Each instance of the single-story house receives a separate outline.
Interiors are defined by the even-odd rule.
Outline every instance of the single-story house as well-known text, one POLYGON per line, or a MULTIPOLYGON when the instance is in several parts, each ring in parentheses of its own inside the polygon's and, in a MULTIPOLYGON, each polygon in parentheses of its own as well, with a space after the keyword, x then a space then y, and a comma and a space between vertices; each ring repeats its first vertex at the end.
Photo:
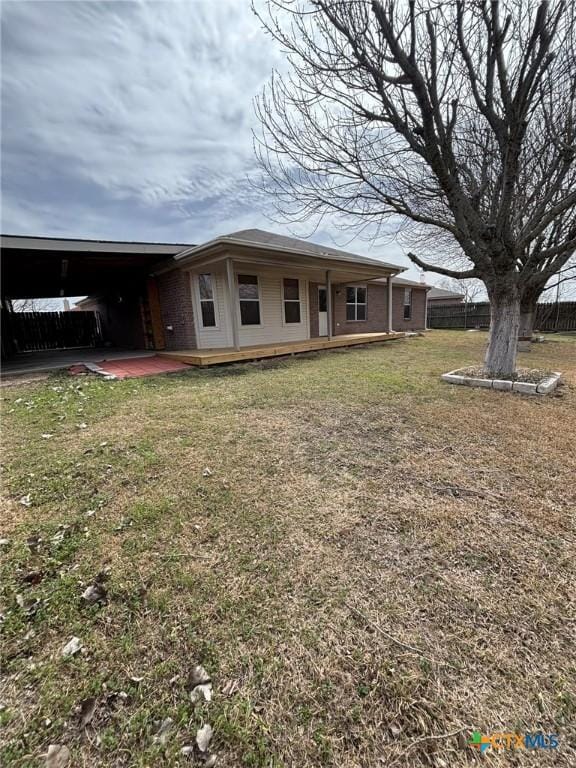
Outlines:
POLYGON ((437 287, 431 287, 428 293, 428 303, 434 305, 450 305, 461 304, 465 297, 463 293, 456 292, 437 287))
MULTIPOLYGON (((254 229, 240 231, 194 246, 76 241, 64 249, 60 278, 60 295, 78 295, 84 268, 98 275, 96 291, 83 290, 90 295, 75 306, 79 310, 99 312, 106 341, 119 346, 156 349, 194 363, 202 351, 239 351, 272 346, 282 353, 280 345, 292 345, 292 351, 367 342, 426 327, 426 297, 429 286, 397 277, 404 267, 298 239, 254 229), (116 268, 123 278, 115 282, 116 268), (129 271, 130 258, 134 260, 134 270, 129 271)), ((48 270, 51 261, 39 254, 41 237, 26 244, 26 249, 35 249, 37 267, 48 270)), ((50 276, 36 273, 36 280, 47 283, 50 276)), ((21 271, 25 267, 21 254, 17 262, 21 271)), ((52 242, 49 256, 57 246, 52 242)), ((55 282, 59 276, 50 272, 55 282)), ((17 250, 18 242, 9 245, 17 250)))
POLYGON ((407 286, 394 285, 394 278, 403 268, 392 264, 296 239, 257 230, 246 230, 217 238, 177 254, 172 262, 157 271, 156 276, 167 349, 235 348, 360 333, 400 331, 425 328, 425 299, 427 286, 411 284, 407 286))

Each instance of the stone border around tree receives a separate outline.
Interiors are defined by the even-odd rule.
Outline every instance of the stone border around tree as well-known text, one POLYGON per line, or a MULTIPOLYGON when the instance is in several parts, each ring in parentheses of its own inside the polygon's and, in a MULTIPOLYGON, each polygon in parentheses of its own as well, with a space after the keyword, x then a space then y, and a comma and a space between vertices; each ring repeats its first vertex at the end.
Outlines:
POLYGON ((479 378, 465 375, 461 373, 462 368, 441 375, 442 380, 448 383, 453 384, 493 389, 504 391, 512 391, 530 395, 544 395, 552 393, 557 387, 561 379, 561 372, 553 372, 550 376, 543 378, 539 383, 532 383, 499 379, 479 378))

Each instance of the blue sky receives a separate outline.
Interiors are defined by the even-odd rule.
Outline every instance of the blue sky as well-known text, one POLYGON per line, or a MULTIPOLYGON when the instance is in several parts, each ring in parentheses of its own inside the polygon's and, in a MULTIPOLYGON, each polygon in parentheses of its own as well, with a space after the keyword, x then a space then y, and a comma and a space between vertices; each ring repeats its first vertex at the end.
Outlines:
MULTIPOLYGON (((311 230, 273 222, 271 203, 249 180, 257 175, 251 132, 256 123, 252 104, 274 67, 282 67, 283 57, 252 14, 249 0, 190 0, 186 2, 99 1, 3 0, 2 11, 2 231, 6 233, 91 238, 197 243, 216 235, 254 227, 303 236, 311 230)), ((328 220, 312 239, 409 266, 396 244, 384 243, 372 248, 362 239, 352 240, 328 220)))

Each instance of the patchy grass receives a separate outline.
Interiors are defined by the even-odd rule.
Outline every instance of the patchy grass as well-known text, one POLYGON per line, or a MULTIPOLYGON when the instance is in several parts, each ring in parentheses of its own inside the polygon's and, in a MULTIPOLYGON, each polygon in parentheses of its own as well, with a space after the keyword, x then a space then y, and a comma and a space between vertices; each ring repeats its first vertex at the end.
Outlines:
POLYGON ((576 338, 554 337, 519 359, 520 365, 565 371, 567 383, 554 397, 538 398, 445 385, 439 374, 481 360, 484 333, 432 332, 426 338, 312 356, 120 382, 59 376, 3 390, 4 498, 1 588, 3 675, 0 763, 12 766, 37 766, 50 743, 68 745, 74 766, 179 766, 193 763, 179 749, 193 743, 196 729, 208 721, 214 728, 213 746, 221 765, 272 768, 295 766, 458 766, 476 762, 473 750, 464 746, 472 730, 559 733, 560 749, 490 755, 491 765, 571 765, 575 764, 576 668, 574 653, 574 510, 576 506, 576 338), (211 673, 215 696, 211 703, 192 704, 187 688, 188 675, 199 662, 211 673), (81 594, 102 569, 109 568, 106 604, 83 606, 81 594), (84 730, 79 724, 78 705, 92 696, 97 699, 94 717, 84 730), (153 740, 154 733, 167 716, 175 722, 164 745, 153 740), (61 649, 75 635, 84 649, 73 658, 62 658, 61 649))

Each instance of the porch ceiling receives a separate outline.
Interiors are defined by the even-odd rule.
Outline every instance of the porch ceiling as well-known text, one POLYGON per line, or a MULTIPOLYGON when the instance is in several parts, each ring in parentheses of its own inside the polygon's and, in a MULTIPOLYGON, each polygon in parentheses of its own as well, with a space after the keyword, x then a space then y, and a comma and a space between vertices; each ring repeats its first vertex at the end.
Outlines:
POLYGON ((160 260, 172 260, 174 253, 183 247, 156 244, 110 242, 2 236, 2 296, 12 299, 66 296, 92 295, 122 288, 144 278, 160 260))

